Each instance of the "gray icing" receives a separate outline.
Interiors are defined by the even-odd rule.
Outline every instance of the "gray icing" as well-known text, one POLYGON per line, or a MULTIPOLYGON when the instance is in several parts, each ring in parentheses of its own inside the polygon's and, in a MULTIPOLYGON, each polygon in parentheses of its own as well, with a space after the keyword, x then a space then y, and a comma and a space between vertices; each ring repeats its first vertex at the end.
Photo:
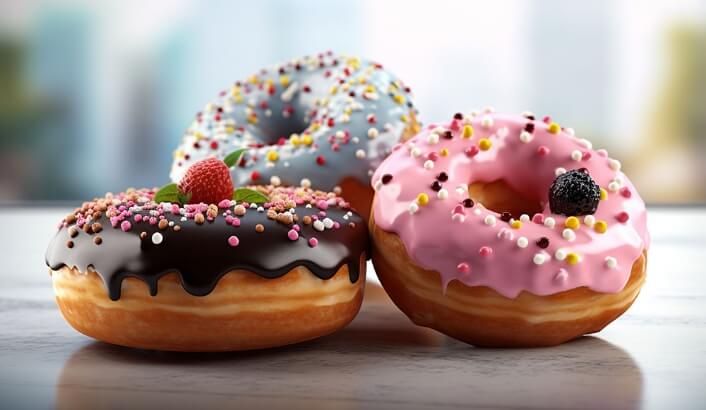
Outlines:
POLYGON ((213 156, 221 158, 241 147, 250 148, 231 172, 236 185, 263 183, 299 185, 308 179, 315 188, 330 191, 346 176, 356 177, 362 184, 369 184, 371 174, 399 140, 416 110, 412 103, 409 89, 392 74, 374 62, 328 52, 317 56, 305 57, 263 70, 223 91, 216 102, 208 104, 187 130, 177 150, 170 175, 173 182, 178 182, 192 163, 213 156))

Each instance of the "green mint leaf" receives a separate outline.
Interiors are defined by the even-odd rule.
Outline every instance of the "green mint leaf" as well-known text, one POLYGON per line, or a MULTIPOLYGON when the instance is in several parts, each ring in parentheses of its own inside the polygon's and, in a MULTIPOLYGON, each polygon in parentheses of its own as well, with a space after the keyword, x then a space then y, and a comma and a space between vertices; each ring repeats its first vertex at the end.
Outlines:
POLYGON ((240 160, 242 156, 247 150, 247 148, 241 148, 228 154, 223 160, 224 163, 230 168, 236 165, 240 160))
POLYGON ((239 188, 233 191, 233 199, 238 202, 242 202, 255 203, 257 204, 262 203, 269 201, 269 198, 265 195, 257 191, 251 189, 245 188, 239 188))
POLYGON ((180 193, 178 189, 177 184, 173 183, 166 185, 162 187, 156 192, 153 200, 157 203, 166 202, 174 203, 179 202, 179 197, 180 193))
POLYGON ((190 201, 192 196, 192 192, 189 192, 186 194, 179 193, 178 196, 178 200, 180 204, 186 204, 190 201))

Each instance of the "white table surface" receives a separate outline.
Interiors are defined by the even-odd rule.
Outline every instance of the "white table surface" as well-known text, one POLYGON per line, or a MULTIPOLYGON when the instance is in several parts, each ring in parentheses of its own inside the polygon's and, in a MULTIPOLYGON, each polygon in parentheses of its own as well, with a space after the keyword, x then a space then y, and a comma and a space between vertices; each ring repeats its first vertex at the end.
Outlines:
POLYGON ((652 208, 649 221, 653 242, 649 255, 647 282, 632 309, 599 334, 554 348, 507 350, 474 348, 412 324, 373 286, 360 314, 349 327, 332 336, 285 348, 245 353, 219 354, 174 354, 126 349, 95 342, 71 329, 62 319, 54 303, 43 254, 57 223, 69 209, 54 207, 0 207, 0 254, 3 260, 0 270, 0 408, 147 408, 159 406, 166 409, 227 407, 344 408, 650 408, 659 409, 706 408, 706 208, 652 208))

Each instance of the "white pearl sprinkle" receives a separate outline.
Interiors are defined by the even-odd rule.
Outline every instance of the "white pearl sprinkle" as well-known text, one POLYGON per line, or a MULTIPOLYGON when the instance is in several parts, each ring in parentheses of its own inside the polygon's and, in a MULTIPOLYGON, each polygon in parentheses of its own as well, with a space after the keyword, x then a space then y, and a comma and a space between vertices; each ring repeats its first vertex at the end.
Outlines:
POLYGON ((158 245, 162 243, 163 241, 163 235, 159 232, 155 232, 154 234, 153 232, 151 239, 153 244, 158 245))
POLYGON ((555 222, 554 218, 550 217, 546 217, 544 221, 544 225, 549 228, 554 228, 555 224, 555 222))
POLYGON ((411 202, 408 207, 408 212, 409 210, 410 214, 415 214, 419 209, 419 205, 415 202, 411 202))
POLYGON ((576 236, 573 230, 568 228, 567 228, 562 231, 562 237, 568 241, 571 242, 575 240, 576 236))
POLYGON ((429 169, 429 170, 434 168, 434 162, 431 160, 426 160, 423 165, 425 169, 429 169))
POLYGON ((281 179, 277 176, 272 176, 270 179, 270 184, 274 186, 279 186, 281 183, 281 179))
POLYGON ((443 200, 448 198, 448 192, 447 190, 442 188, 442 189, 438 191, 437 196, 439 199, 443 200))
POLYGON ((528 214, 521 214, 521 215, 519 219, 521 222, 526 223, 530 221, 530 218, 528 214))
POLYGON ((538 253, 534 255, 533 260, 534 264, 538 265, 542 265, 546 260, 545 255, 541 253, 538 253))
POLYGON ((432 130, 432 133, 437 134, 437 135, 440 134, 444 133, 446 131, 444 127, 438 126, 432 130))
POLYGON ((361 140, 357 137, 353 137, 351 140, 354 144, 358 144, 360 141, 361 140))
POLYGON ((311 186, 311 182, 309 179, 305 178, 303 178, 300 182, 300 186, 304 188, 308 188, 311 186))
POLYGON ((618 171, 620 171, 621 167, 621 162, 615 159, 609 159, 608 162, 609 167, 613 170, 617 172, 618 171))
POLYGON ((366 153, 365 150, 361 149, 358 149, 355 154, 356 158, 361 159, 365 158, 366 157, 366 153))
POLYGON ((481 122, 481 126, 484 128, 489 128, 493 126, 494 122, 493 118, 489 116, 485 115, 482 119, 481 122))
POLYGON ((496 222, 496 218, 492 215, 487 215, 484 220, 484 223, 489 226, 495 226, 496 222))
POLYGON ((334 223, 330 218, 324 218, 323 222, 324 226, 326 229, 330 229, 333 227, 334 223))
POLYGON ((479 208, 477 208, 473 210, 474 215, 479 216, 480 216, 482 212, 481 211, 479 208))
POLYGON ((593 148, 593 145, 589 140, 585 139, 579 139, 578 141, 584 148, 589 149, 589 150, 593 148))
POLYGON ((532 134, 526 131, 522 131, 519 137, 521 142, 526 143, 532 142, 533 138, 532 134))
POLYGON ((613 181, 611 182, 610 182, 608 186, 608 190, 612 192, 616 192, 620 189, 620 185, 617 182, 613 181))
POLYGON ((375 189, 373 190, 378 191, 382 188, 383 184, 381 180, 379 180, 375 183, 374 188, 375 189))
POLYGON ((573 150, 571 153, 571 159, 575 161, 579 161, 582 159, 583 155, 580 150, 573 150))
POLYGON ((430 135, 429 133, 428 142, 430 144, 437 144, 439 141, 439 135, 435 133, 431 133, 430 135))
POLYGON ((555 169, 555 176, 559 176, 567 172, 566 169, 562 167, 559 167, 555 169))
POLYGON ((456 187, 456 192, 460 195, 461 195, 465 194, 468 190, 468 185, 466 184, 461 184, 456 187))
POLYGON ((554 256, 557 260, 562 261, 566 258, 567 254, 567 252, 564 248, 561 248, 557 249, 554 255, 554 256))
POLYGON ((465 216, 464 214, 456 213, 452 215, 452 220, 457 223, 462 223, 464 222, 466 217, 465 216))
POLYGON ((555 280, 562 283, 566 282, 568 278, 568 273, 564 268, 560 269, 554 277, 555 280))
POLYGON ((264 207, 260 206, 257 208, 258 213, 259 212, 264 212, 264 207))
POLYGON ((595 223, 595 217, 592 215, 587 215, 584 217, 584 221, 585 225, 590 226, 588 227, 593 227, 595 223))
POLYGON ((421 150, 417 147, 413 147, 410 152, 410 153, 413 158, 419 157, 421 154, 421 150))
POLYGON ((325 228, 324 224, 321 220, 317 220, 313 222, 313 228, 318 231, 323 231, 325 228))
POLYGON ((517 246, 520 248, 526 248, 528 245, 528 240, 527 238, 523 236, 524 237, 519 237, 517 241, 517 246))
POLYGON ((608 256, 605 259, 605 263, 608 268, 612 269, 616 267, 617 265, 617 261, 614 257, 608 256))
POLYGON ((375 128, 369 128, 367 134, 370 139, 374 139, 379 135, 379 131, 375 128))

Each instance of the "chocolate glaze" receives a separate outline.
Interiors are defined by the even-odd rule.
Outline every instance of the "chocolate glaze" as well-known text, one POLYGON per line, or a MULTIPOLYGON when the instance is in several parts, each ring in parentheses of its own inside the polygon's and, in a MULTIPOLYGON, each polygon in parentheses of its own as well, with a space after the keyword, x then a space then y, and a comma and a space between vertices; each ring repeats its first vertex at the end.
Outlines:
MULTIPOLYGON (((212 221, 198 225, 192 218, 182 222, 180 215, 165 214, 166 218, 182 228, 177 232, 171 227, 163 229, 145 222, 135 223, 129 232, 111 226, 109 219, 104 214, 97 220, 105 228, 98 234, 89 234, 80 229, 77 237, 71 238, 66 223, 60 228, 48 247, 45 258, 48 266, 54 271, 66 266, 86 272, 91 266, 103 280, 111 300, 120 299, 122 279, 134 276, 149 285, 151 295, 156 295, 158 278, 176 271, 185 290, 194 296, 206 296, 213 290, 222 276, 234 269, 245 269, 265 278, 279 278, 296 266, 304 266, 320 279, 330 279, 344 263, 348 268, 351 282, 355 283, 359 278, 361 256, 369 254, 367 228, 361 217, 354 213, 346 219, 342 218, 349 210, 330 206, 326 211, 326 216, 340 223, 340 229, 330 229, 320 232, 302 223, 303 216, 319 214, 320 209, 297 206, 296 211, 301 229, 299 239, 292 241, 286 236, 291 226, 269 219, 265 213, 250 209, 240 218, 242 226, 236 227, 227 224, 221 213, 212 221), (154 244, 151 239, 153 232, 163 233, 162 244, 154 244), (226 240, 232 235, 236 235, 240 241, 237 247, 231 247, 226 240), (307 240, 312 237, 318 238, 318 246, 310 247, 307 240), (259 234, 255 229, 256 224, 262 224, 266 230, 259 234), (102 244, 96 245, 93 239, 97 235, 101 236, 102 244), (69 239, 75 244, 71 249, 67 245, 69 239), (144 239, 139 238, 142 231, 147 233, 144 239)), ((143 215, 149 216, 149 211, 138 211, 143 215)))

